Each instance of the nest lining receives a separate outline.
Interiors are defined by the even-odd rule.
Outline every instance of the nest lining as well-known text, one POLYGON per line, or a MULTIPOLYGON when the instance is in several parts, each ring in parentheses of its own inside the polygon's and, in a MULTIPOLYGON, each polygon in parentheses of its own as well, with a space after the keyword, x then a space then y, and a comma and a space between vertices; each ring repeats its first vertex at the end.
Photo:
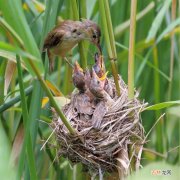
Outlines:
MULTIPOLYGON (((117 159, 119 153, 123 150, 128 154, 127 145, 132 144, 142 144, 144 137, 144 130, 141 123, 140 116, 140 111, 144 108, 146 104, 138 100, 138 95, 137 91, 133 100, 128 100, 128 91, 127 86, 119 75, 119 81, 121 92, 120 98, 117 95, 115 89, 115 85, 112 79, 109 79, 109 82, 112 88, 114 93, 113 98, 113 103, 108 104, 102 100, 94 100, 93 103, 87 104, 90 102, 81 99, 86 98, 86 94, 81 93, 77 92, 71 96, 71 101, 63 107, 63 111, 67 118, 70 122, 74 129, 78 132, 78 136, 72 136, 68 131, 61 121, 60 117, 57 117, 57 114, 54 114, 53 124, 52 125, 55 130, 57 141, 59 145, 59 151, 58 149, 59 156, 63 156, 68 158, 72 163, 77 163, 81 162, 89 171, 94 173, 98 173, 100 168, 104 172, 112 172, 117 170, 117 159), (93 122, 97 120, 98 122, 98 128, 94 128, 93 122), (105 105, 105 113, 100 112, 105 105)), ((124 167, 123 163, 119 163, 118 168, 120 166, 124 167)))

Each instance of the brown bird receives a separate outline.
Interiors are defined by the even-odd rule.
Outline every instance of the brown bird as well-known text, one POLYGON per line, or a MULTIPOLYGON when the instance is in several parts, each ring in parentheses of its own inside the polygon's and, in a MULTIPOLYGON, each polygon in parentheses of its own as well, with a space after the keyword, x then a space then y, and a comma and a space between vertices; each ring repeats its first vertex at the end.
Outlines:
POLYGON ((104 74, 104 76, 100 78, 98 77, 93 67, 92 70, 92 77, 90 82, 89 89, 94 96, 98 98, 103 98, 104 91, 104 87, 106 79, 106 74, 104 74))
POLYGON ((79 21, 66 20, 59 25, 58 25, 52 30, 49 32, 45 40, 43 48, 43 51, 47 50, 49 59, 49 65, 50 71, 52 71, 54 67, 54 62, 53 60, 54 56, 59 56, 66 60, 68 62, 66 55, 71 49, 81 41, 83 40, 87 40, 94 44, 98 47, 99 51, 100 52, 101 52, 100 39, 100 35, 101 35, 99 26, 95 23, 89 20, 83 20, 83 22, 79 21))
POLYGON ((95 45, 98 49, 100 54, 102 54, 102 51, 100 43, 101 31, 99 26, 94 22, 90 20, 84 19, 82 19, 82 25, 84 30, 85 28, 86 35, 86 39, 88 40, 95 45))
POLYGON ((74 66, 72 78, 74 86, 77 88, 78 88, 78 89, 80 92, 81 93, 85 92, 86 88, 85 80, 85 76, 83 70, 80 66, 77 61, 76 61, 74 66))

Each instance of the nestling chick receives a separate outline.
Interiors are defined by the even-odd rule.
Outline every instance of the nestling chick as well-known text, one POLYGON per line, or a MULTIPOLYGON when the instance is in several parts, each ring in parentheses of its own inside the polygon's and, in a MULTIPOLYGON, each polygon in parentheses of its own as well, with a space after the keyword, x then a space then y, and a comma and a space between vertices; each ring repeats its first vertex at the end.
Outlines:
POLYGON ((102 56, 97 53, 95 53, 95 58, 94 56, 95 63, 94 67, 93 65, 94 70, 100 79, 103 75, 104 73, 103 63, 102 58, 102 56))
POLYGON ((85 76, 83 70, 80 66, 77 61, 76 61, 74 66, 72 78, 74 86, 77 88, 78 88, 78 89, 80 92, 81 93, 85 92, 86 88, 85 80, 85 76))
POLYGON ((98 98, 103 98, 104 88, 106 78, 106 74, 105 73, 104 77, 100 78, 98 77, 93 67, 92 69, 92 77, 90 82, 89 89, 94 96, 98 98))

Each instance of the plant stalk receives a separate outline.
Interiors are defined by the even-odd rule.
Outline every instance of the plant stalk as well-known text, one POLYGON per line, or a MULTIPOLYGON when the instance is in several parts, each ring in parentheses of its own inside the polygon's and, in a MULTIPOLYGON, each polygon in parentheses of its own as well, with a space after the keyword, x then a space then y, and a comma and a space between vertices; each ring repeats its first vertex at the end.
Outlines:
MULTIPOLYGON (((171 34, 171 43, 170 58, 170 67, 169 74, 170 80, 168 90, 168 101, 172 100, 171 99, 172 89, 173 78, 174 64, 174 48, 175 42, 174 29, 171 34)), ((176 4, 177 4, 176 0, 172 0, 171 16, 172 21, 174 21, 176 18, 176 4)))
POLYGON ((130 33, 129 46, 129 50, 128 67, 128 97, 129 99, 133 99, 134 97, 134 65, 135 49, 135 40, 136 24, 136 14, 137 4, 137 0, 131 0, 131 8, 130 25, 130 33))
MULTIPOLYGON (((113 49, 113 45, 112 47, 110 41, 114 42, 112 41, 114 40, 110 40, 110 36, 112 38, 109 34, 108 27, 108 25, 105 12, 106 12, 104 5, 104 1, 103 0, 99 0, 99 8, 101 16, 102 24, 102 25, 104 32, 105 40, 108 53, 110 60, 112 72, 116 88, 116 90, 119 97, 120 95, 120 88, 118 80, 119 79, 118 76, 116 65, 114 59, 116 59, 115 55, 114 57, 113 49)), ((110 18, 109 16, 108 20, 110 18)), ((109 23, 111 23, 110 21, 109 23)), ((110 16, 110 13, 109 14, 110 16)))

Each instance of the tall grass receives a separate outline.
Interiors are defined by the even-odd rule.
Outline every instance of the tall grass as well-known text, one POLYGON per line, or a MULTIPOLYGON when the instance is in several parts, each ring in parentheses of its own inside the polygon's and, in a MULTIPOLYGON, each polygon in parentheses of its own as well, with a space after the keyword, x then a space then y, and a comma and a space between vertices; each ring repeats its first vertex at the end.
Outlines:
MULTIPOLYGON (((41 55, 41 51, 44 39, 48 32, 58 23, 60 18, 65 19, 77 19, 91 17, 93 21, 100 23, 102 34, 101 42, 106 68, 111 70, 116 86, 117 92, 121 94, 118 82, 118 75, 119 73, 128 85, 129 93, 129 99, 134 98, 134 88, 138 90, 140 94, 140 99, 145 101, 154 106, 147 108, 142 114, 142 122, 147 133, 152 128, 150 132, 148 142, 145 146, 146 150, 143 154, 142 164, 146 170, 146 165, 161 159, 166 161, 176 166, 180 162, 179 139, 179 120, 180 116, 179 111, 180 107, 179 94, 180 87, 179 78, 180 73, 179 50, 180 45, 179 36, 180 32, 179 25, 180 24, 179 15, 180 4, 175 0, 159 1, 153 1, 150 3, 146 1, 119 1, 97 0, 86 1, 84 0, 56 0, 38 1, 39 5, 34 1, 27 0, 23 2, 19 0, 0 0, 0 117, 0 134, 3 138, 0 137, 0 153, 5 152, 6 157, 1 161, 4 166, 0 165, 0 174, 2 174, 2 178, 15 176, 19 179, 84 179, 81 164, 72 170, 71 165, 68 160, 61 157, 57 157, 55 138, 50 136, 52 131, 46 122, 51 122, 52 116, 50 106, 54 107, 68 129, 72 134, 76 133, 69 123, 54 99, 53 94, 57 94, 50 90, 55 83, 61 95, 64 94, 68 96, 73 91, 71 79, 72 70, 65 63, 60 60, 56 61, 58 66, 52 74, 47 74, 47 55, 41 55), (41 107, 42 97, 49 96, 50 103, 43 108, 41 107), (8 72, 9 63, 17 63, 14 70, 8 72), (156 121, 164 112, 167 114, 156 123, 155 128, 153 125, 156 121), (15 167, 9 167, 7 163, 10 159, 15 159, 11 165, 15 167), (5 80, 10 82, 9 86, 5 88, 5 80), (47 144, 44 144, 44 140, 50 137, 47 144), (44 79, 48 79, 51 85, 47 84, 44 79), (45 148, 41 150, 43 143, 45 148), (13 172, 8 175, 7 171, 13 172)), ((71 52, 72 56, 72 62, 78 59, 84 70, 87 66, 91 66, 94 59, 90 54, 95 54, 95 48, 83 42, 76 48, 71 52)), ((159 167, 155 165, 154 168, 159 167)))

